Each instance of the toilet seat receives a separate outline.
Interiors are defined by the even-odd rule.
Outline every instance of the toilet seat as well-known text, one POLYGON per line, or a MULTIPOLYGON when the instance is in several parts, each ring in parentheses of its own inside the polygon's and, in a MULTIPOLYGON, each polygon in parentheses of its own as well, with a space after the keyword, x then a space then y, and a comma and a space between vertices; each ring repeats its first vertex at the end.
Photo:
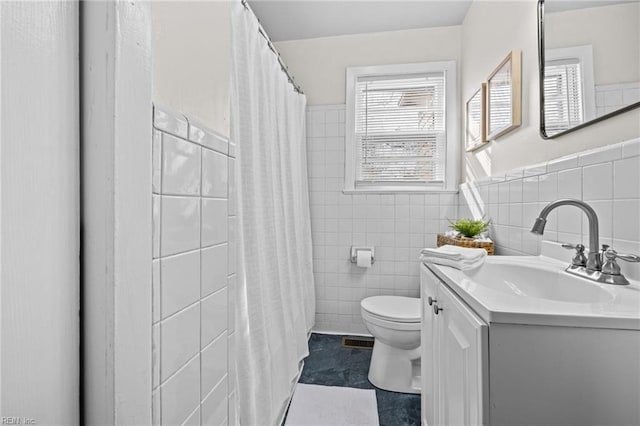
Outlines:
POLYGON ((400 296, 374 296, 366 298, 361 301, 361 309, 366 313, 369 318, 386 323, 419 324, 421 320, 420 303, 420 299, 400 296))

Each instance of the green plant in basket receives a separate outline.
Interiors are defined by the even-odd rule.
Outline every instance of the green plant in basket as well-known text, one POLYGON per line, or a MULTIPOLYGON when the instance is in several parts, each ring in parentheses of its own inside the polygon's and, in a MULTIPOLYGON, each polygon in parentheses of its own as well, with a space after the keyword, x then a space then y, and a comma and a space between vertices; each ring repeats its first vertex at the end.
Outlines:
POLYGON ((486 231, 490 225, 490 220, 486 221, 482 219, 476 220, 468 219, 460 219, 455 222, 449 220, 450 224, 449 227, 458 232, 464 237, 471 238, 486 231))

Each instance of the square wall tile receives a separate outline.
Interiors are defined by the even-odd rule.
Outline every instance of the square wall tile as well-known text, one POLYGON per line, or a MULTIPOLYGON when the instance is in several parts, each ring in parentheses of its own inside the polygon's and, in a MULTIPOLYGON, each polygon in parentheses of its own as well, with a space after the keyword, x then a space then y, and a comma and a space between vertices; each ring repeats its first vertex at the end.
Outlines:
POLYGON ((613 206, 613 213, 614 217, 613 224, 613 233, 614 239, 630 241, 640 241, 640 221, 638 220, 640 217, 640 199, 632 199, 628 200, 615 200, 613 206))
POLYGON ((558 172, 557 189, 557 197, 561 198, 582 199, 582 174, 580 168, 576 168, 558 172))
POLYGON ((522 210, 522 204, 518 203, 513 203, 515 204, 510 204, 509 209, 509 226, 522 227, 522 219, 523 215, 522 210))
POLYGON ((156 194, 161 193, 161 184, 162 162, 162 135, 160 131, 153 129, 152 148, 152 192, 156 194))
POLYGON ((579 154, 578 159, 579 165, 584 166, 617 160, 621 158, 622 152, 622 148, 620 144, 614 144, 587 151, 579 154))
POLYGON ((227 200, 211 199, 202 199, 202 247, 205 247, 226 242, 228 235, 227 236, 228 227, 227 223, 228 217, 227 207, 228 205, 227 200))
POLYGON ((223 244, 201 250, 201 268, 202 272, 201 279, 201 296, 204 297, 226 286, 227 279, 228 253, 228 244, 223 244))
POLYGON ((614 176, 614 183, 613 188, 615 199, 634 198, 640 198, 640 157, 633 157, 617 161, 614 162, 613 170, 614 176))
POLYGON ((539 200, 547 202, 556 200, 558 197, 558 173, 550 173, 548 174, 539 176, 539 200))
POLYGON ((190 413, 197 407, 200 402, 200 362, 199 355, 193 359, 174 376, 161 386, 161 408, 162 424, 171 425, 182 424, 190 413))
POLYGON ((189 308, 176 314, 160 323, 161 341, 161 367, 160 374, 162 383, 166 380, 179 369, 200 350, 199 321, 200 323, 200 304, 195 304, 189 308))
POLYGON ((160 263, 160 259, 152 260, 152 311, 153 323, 158 322, 161 318, 161 282, 160 263))
POLYGON ((200 407, 198 406, 189 416, 181 426, 200 426, 201 424, 201 418, 200 407))
POLYGON ((221 137, 207 129, 199 123, 189 122, 189 140, 221 153, 226 154, 229 150, 229 143, 225 138, 221 137))
POLYGON ((154 104, 153 115, 154 127, 163 131, 186 139, 188 136, 188 123, 186 118, 182 115, 173 113, 154 104))
POLYGON ((583 167, 583 200, 611 200, 613 196, 613 175, 612 162, 583 167))
POLYGON ((623 158, 630 158, 636 156, 640 156, 640 138, 637 138, 630 141, 625 142, 622 147, 622 152, 623 158))
POLYGON ((523 181, 520 179, 509 182, 509 202, 512 203, 523 202, 523 181))
POLYGON ((206 197, 227 198, 228 192, 228 174, 229 176, 227 161, 228 158, 224 155, 207 149, 203 149, 202 156, 202 196, 206 197))
POLYGON ((201 408, 202 412, 202 425, 222 425, 228 417, 227 408, 228 410, 228 395, 227 378, 225 377, 211 392, 208 396, 203 396, 204 400, 203 399, 201 408))
POLYGON ((152 426, 161 426, 161 406, 160 393, 160 389, 157 389, 152 392, 152 426))
POLYGON ((325 112, 325 122, 328 123, 336 123, 340 122, 339 117, 339 111, 337 110, 329 110, 325 112))
POLYGON ((557 171, 564 170, 577 167, 578 165, 578 155, 569 155, 571 156, 567 156, 554 160, 550 161, 547 165, 548 172, 552 172, 557 171))
POLYGON ((161 197, 158 195, 152 195, 152 227, 153 225, 152 234, 152 253, 153 258, 159 258, 161 253, 160 249, 161 237, 161 197))
POLYGON ((228 158, 228 189, 229 211, 229 215, 236 215, 236 202, 237 204, 236 195, 237 197, 236 184, 235 167, 236 161, 232 158, 228 158))
MULTIPOLYGON (((582 217, 584 214, 581 210, 572 206, 562 206, 557 209, 558 219, 558 230, 564 233, 575 234, 582 234, 582 217)), ((566 241, 571 243, 575 243, 577 241, 566 241)))
POLYGON ((491 204, 497 204, 499 201, 499 185, 496 183, 488 185, 489 203, 491 204))
POLYGON ((222 334, 208 346, 203 349, 201 355, 201 376, 201 395, 207 395, 214 387, 227 373, 228 337, 224 334, 222 334))
POLYGON ((201 148, 197 145, 164 133, 162 147, 162 193, 173 195, 199 195, 200 191, 201 167, 201 148))
POLYGON ((538 176, 533 176, 535 177, 530 177, 523 179, 522 192, 522 201, 526 203, 529 202, 538 202, 538 176))
POLYGON ((500 204, 505 204, 509 202, 510 188, 510 183, 508 182, 503 182, 498 184, 498 199, 500 204))
POLYGON ((162 214, 161 237, 161 255, 165 256, 196 249, 200 247, 200 199, 195 197, 182 197, 162 196, 162 214))
MULTIPOLYGON (((607 238, 610 239, 613 237, 613 203, 610 201, 590 201, 588 204, 594 209, 598 218, 599 230, 599 235, 601 239, 607 238)), ((584 237, 584 241, 588 241, 589 233, 588 219, 585 214, 582 214, 582 228, 584 237)))
POLYGON ((195 302, 200 298, 200 255, 199 250, 185 254, 183 254, 161 259, 161 310, 162 318, 165 318, 195 302))
POLYGON ((152 388, 156 389, 155 388, 160 385, 160 363, 161 341, 161 337, 160 324, 156 324, 152 326, 152 388))
POLYGON ((201 346, 204 347, 212 341, 227 329, 228 313, 228 296, 227 289, 223 288, 217 292, 201 300, 201 346))

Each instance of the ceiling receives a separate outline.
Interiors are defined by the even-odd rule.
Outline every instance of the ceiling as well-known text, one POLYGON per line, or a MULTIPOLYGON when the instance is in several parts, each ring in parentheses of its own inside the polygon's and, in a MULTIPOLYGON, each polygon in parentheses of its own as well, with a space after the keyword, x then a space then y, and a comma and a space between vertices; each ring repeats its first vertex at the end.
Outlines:
POLYGON ((343 1, 323 0, 249 0, 250 5, 273 42, 292 40, 354 34, 369 33, 431 27, 453 26, 461 24, 473 0, 424 0, 420 1, 394 0, 365 1, 361 0, 349 0, 343 1))

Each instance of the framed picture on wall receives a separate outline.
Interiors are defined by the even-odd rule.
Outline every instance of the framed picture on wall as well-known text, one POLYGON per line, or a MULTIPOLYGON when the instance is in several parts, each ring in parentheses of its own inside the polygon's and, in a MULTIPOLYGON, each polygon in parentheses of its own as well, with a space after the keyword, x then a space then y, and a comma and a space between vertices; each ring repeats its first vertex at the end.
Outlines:
POLYGON ((489 77, 487 83, 487 140, 493 140, 505 134, 521 125, 521 51, 519 50, 512 50, 507 56, 498 66, 489 77))
POLYGON ((481 88, 476 91, 466 103, 465 139, 467 151, 472 151, 482 146, 487 142, 485 104, 486 106, 486 83, 482 83, 481 88))

